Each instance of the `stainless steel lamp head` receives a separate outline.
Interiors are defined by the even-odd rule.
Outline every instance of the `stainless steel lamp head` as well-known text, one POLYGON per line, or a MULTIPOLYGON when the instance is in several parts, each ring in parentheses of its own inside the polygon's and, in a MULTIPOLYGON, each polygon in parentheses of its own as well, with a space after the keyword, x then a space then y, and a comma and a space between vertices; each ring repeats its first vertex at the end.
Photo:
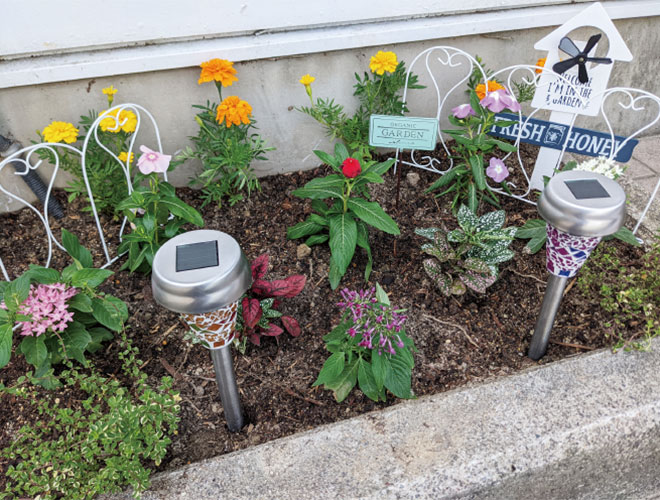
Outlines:
POLYGON ((251 272, 249 264, 238 243, 230 236, 223 232, 211 230, 197 230, 182 234, 166 242, 155 255, 152 268, 152 290, 155 301, 167 309, 180 313, 197 314, 214 311, 239 299, 251 284, 251 272))
POLYGON ((573 170, 557 173, 549 182, 543 192, 538 204, 538 212, 545 221, 562 231, 577 236, 602 237, 615 233, 623 224, 625 217, 625 205, 626 197, 625 193, 618 183, 607 177, 593 172, 573 170))

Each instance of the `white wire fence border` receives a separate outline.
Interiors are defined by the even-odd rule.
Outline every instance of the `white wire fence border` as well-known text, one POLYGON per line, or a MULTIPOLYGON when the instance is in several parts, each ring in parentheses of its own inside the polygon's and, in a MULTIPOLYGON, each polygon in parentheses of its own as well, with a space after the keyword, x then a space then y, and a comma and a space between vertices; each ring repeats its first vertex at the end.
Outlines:
MULTIPOLYGON (((0 164, 0 175, 5 167, 12 164, 16 170, 15 175, 24 176, 31 170, 36 170, 44 164, 44 160, 32 156, 39 151, 49 151, 54 159, 53 170, 48 181, 46 195, 42 211, 20 196, 8 190, 0 183, 0 192, 28 208, 37 215, 45 230, 48 248, 48 254, 45 267, 49 267, 52 259, 54 245, 64 251, 64 247, 52 232, 49 219, 48 208, 52 191, 60 166, 59 147, 80 156, 81 167, 87 194, 101 244, 105 261, 100 268, 106 268, 116 261, 121 255, 111 257, 96 206, 87 171, 87 153, 91 138, 122 168, 126 181, 128 197, 133 191, 130 162, 134 146, 142 124, 142 115, 146 116, 154 129, 158 152, 163 153, 159 129, 153 115, 142 106, 130 102, 111 107, 94 121, 80 149, 64 143, 44 143, 34 144, 23 148, 6 157, 0 164), (119 119, 123 111, 132 111, 136 116, 136 126, 130 137, 126 159, 123 163, 99 138, 98 131, 101 120, 114 120, 114 126, 105 127, 109 131, 118 131, 126 122, 128 118, 119 119), (22 170, 17 169, 21 164, 25 168, 22 170)), ((0 269, 4 280, 11 281, 10 277, 0 255, 0 269)), ((123 217, 118 235, 120 243, 127 221, 127 217, 123 217)), ((167 182, 167 172, 162 176, 167 182)))

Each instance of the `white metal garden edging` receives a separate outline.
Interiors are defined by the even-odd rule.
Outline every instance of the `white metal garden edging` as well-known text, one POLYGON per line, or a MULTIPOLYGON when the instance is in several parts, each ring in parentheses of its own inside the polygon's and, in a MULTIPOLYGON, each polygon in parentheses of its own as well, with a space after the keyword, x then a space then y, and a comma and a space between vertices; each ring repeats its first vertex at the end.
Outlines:
MULTIPOLYGON (((21 197, 9 191, 0 183, 0 191, 10 198, 19 202, 26 206, 35 213, 43 225, 45 230, 48 244, 48 255, 45 267, 49 267, 52 258, 53 244, 63 250, 63 246, 53 234, 49 222, 48 206, 54 183, 60 167, 60 159, 56 148, 63 148, 80 156, 83 176, 90 204, 103 250, 105 262, 100 268, 105 268, 117 260, 119 256, 111 257, 108 248, 104 232, 101 225, 87 173, 87 154, 91 137, 115 161, 120 165, 125 175, 127 186, 127 197, 133 192, 131 174, 130 159, 142 123, 141 112, 147 117, 153 126, 157 144, 158 151, 162 153, 162 146, 158 126, 152 114, 142 106, 136 104, 128 103, 112 107, 95 120, 86 136, 81 149, 62 143, 41 143, 22 148, 4 159, 0 164, 0 174, 7 165, 21 165, 25 167, 23 171, 17 170, 14 174, 20 176, 26 175, 29 170, 37 170, 43 163, 43 159, 34 159, 32 155, 41 150, 49 151, 54 157, 53 171, 48 182, 46 197, 42 211, 21 197), (109 118, 115 121, 114 127, 107 127, 111 131, 118 130, 126 121, 118 121, 121 111, 132 111, 137 117, 136 127, 130 138, 126 161, 122 162, 118 157, 99 140, 98 131, 100 122, 109 118)), ((4 280, 10 281, 9 275, 0 256, 0 268, 4 280)), ((124 216, 118 235, 120 242, 128 219, 124 216)), ((162 175, 167 182, 167 172, 162 175)))
MULTIPOLYGON (((513 83, 518 81, 533 86, 537 89, 548 85, 539 83, 544 73, 551 73, 550 69, 533 65, 515 65, 498 70, 487 77, 485 69, 467 52, 451 46, 435 46, 419 53, 409 66, 402 100, 406 103, 409 76, 422 61, 435 90, 437 105, 435 118, 439 121, 450 112, 445 106, 452 97, 464 92, 466 83, 475 69, 481 74, 481 82, 497 79, 504 82, 509 90, 514 88, 513 83), (462 70, 456 83, 445 91, 440 86, 431 64, 439 64, 445 69, 462 70), (519 80, 516 73, 523 73, 519 80)), ((608 158, 613 159, 627 143, 660 121, 660 97, 641 89, 618 87, 613 87, 594 95, 591 99, 603 97, 598 115, 605 124, 613 147, 609 148, 608 158), (618 99, 619 108, 633 112, 640 112, 647 109, 644 105, 655 104, 657 108, 656 116, 645 123, 619 143, 615 143, 615 134, 605 103, 618 99)), ((448 164, 444 165, 429 155, 414 150, 410 152, 411 161, 400 160, 400 150, 396 149, 395 169, 399 163, 444 175, 454 166, 454 161, 450 156, 448 164)), ((524 186, 518 186, 511 182, 506 183, 512 193, 507 193, 504 189, 487 184, 492 191, 535 205, 535 201, 531 198, 533 190, 530 186, 531 173, 525 169, 518 149, 516 154, 518 167, 525 181, 524 186)), ((533 109, 527 117, 518 112, 518 136, 514 144, 519 147, 522 137, 523 131, 540 109, 533 109)), ((657 182, 632 232, 637 232, 660 188, 660 177, 657 182)), ((562 75, 553 75, 573 90, 578 89, 570 80, 562 75)), ((438 138, 445 152, 450 155, 445 139, 439 128, 438 138)), ((554 168, 559 168, 568 142, 566 140, 554 168)), ((569 137, 574 127, 577 114, 573 114, 567 133, 569 137)), ((576 93, 577 97, 583 105, 589 101, 576 93)), ((514 153, 508 153, 503 159, 509 158, 514 153)), ((446 70, 442 77, 447 78, 446 70)))

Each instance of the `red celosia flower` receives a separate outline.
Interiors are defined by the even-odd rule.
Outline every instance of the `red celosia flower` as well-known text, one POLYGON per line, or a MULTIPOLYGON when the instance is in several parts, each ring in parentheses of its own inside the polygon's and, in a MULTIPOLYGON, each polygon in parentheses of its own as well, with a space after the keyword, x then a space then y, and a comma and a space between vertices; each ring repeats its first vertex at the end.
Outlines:
POLYGON ((348 157, 342 164, 342 171, 345 176, 349 178, 353 178, 357 176, 361 173, 361 167, 359 161, 356 159, 348 157))

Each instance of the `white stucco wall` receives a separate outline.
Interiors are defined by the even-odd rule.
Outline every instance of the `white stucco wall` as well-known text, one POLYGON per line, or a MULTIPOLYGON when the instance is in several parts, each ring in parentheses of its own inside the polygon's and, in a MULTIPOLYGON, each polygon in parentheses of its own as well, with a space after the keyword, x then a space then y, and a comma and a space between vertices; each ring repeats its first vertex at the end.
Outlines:
MULTIPOLYGON (((268 162, 256 162, 254 166, 260 176, 315 167, 318 163, 311 150, 329 147, 322 129, 314 120, 293 108, 309 103, 303 88, 297 80, 308 72, 317 78, 313 85, 315 96, 331 97, 351 110, 357 102, 352 96, 355 72, 368 71, 369 58, 378 50, 394 50, 408 64, 420 51, 435 45, 451 45, 480 56, 494 69, 518 63, 533 63, 545 54, 533 50, 534 43, 553 29, 545 26, 540 28, 493 32, 445 38, 439 31, 436 38, 419 41, 397 43, 242 61, 236 63, 239 81, 225 91, 225 95, 237 95, 251 103, 261 133, 277 150, 270 153, 268 162)), ((195 112, 190 105, 218 99, 213 84, 198 85, 199 68, 192 65, 184 68, 92 77, 59 82, 13 86, 0 89, 0 134, 9 135, 26 144, 37 137, 35 131, 56 120, 78 123, 79 117, 90 109, 105 109, 106 101, 100 90, 111 84, 120 90, 114 103, 135 102, 150 110, 158 122, 165 152, 171 153, 189 144, 187 137, 196 133, 195 112)), ((609 86, 634 86, 660 95, 660 84, 657 79, 660 63, 655 54, 660 41, 660 17, 632 18, 614 20, 635 58, 632 63, 617 63, 609 86)), ((409 106, 413 115, 434 116, 436 103, 433 92, 429 89, 410 93, 409 106)), ((199 165, 187 164, 175 171, 171 178, 175 184, 184 185, 199 165)), ((625 134, 636 123, 622 114, 615 122, 616 133, 625 134)), ((224 52, 200 54, 208 57, 197 60, 195 65, 210 57, 234 59, 224 52)), ((0 195, 0 210, 17 208, 0 195)), ((153 137, 148 132, 137 143, 153 144, 153 137)), ((0 181, 5 183, 12 174, 6 168, 0 181)), ((28 190, 16 184, 22 194, 30 196, 28 190)), ((421 75, 421 82, 428 85, 430 81, 426 75, 421 75)), ((553 20, 543 19, 538 23, 546 25, 553 20)), ((646 133, 659 133, 657 126, 646 133)), ((557 18, 556 25, 566 19, 557 18)), ((459 26, 464 31, 471 27, 459 26)))

